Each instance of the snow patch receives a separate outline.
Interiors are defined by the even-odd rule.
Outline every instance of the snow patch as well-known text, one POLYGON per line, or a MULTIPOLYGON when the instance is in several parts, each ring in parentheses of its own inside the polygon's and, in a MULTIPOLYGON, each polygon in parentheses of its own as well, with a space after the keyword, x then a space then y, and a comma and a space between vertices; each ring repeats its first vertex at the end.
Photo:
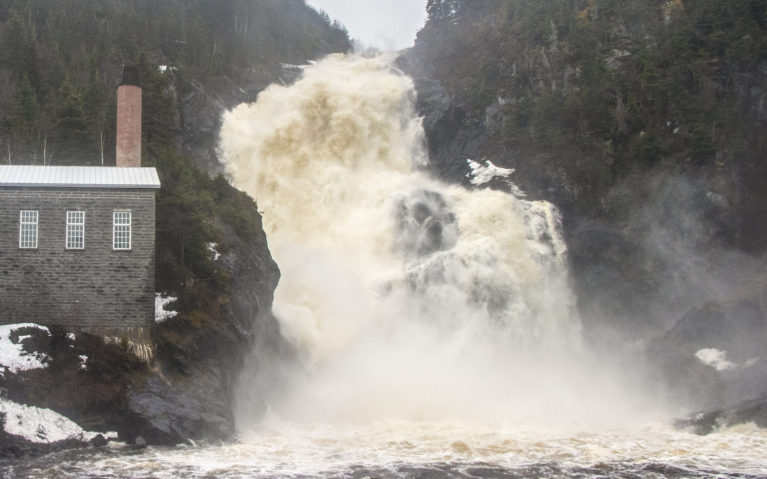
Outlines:
POLYGON ((485 184, 496 178, 505 178, 505 182, 509 185, 510 191, 515 197, 523 198, 527 195, 507 178, 516 170, 512 168, 504 168, 498 167, 486 159, 484 165, 470 159, 466 159, 471 171, 465 176, 471 178, 470 183, 477 186, 485 184))
POLYGON ((168 310, 164 309, 168 304, 177 300, 177 297, 168 296, 163 293, 155 293, 155 323, 161 323, 168 319, 172 318, 178 315, 178 311, 168 310))
POLYGON ((45 368, 45 362, 49 359, 46 354, 36 353, 29 353, 25 352, 21 343, 23 339, 31 336, 20 336, 15 343, 11 340, 11 336, 14 331, 24 328, 34 328, 44 331, 50 336, 49 328, 31 323, 0 325, 0 369, 0 374, 7 370, 13 373, 27 370, 45 368))
POLYGON ((281 69, 291 71, 289 70, 302 71, 307 66, 305 65, 301 65, 285 63, 280 63, 280 65, 281 69))
MULTIPOLYGON (((4 429, 6 433, 20 436, 31 442, 40 443, 47 443, 70 439, 77 439, 83 441, 89 441, 100 433, 86 431, 69 419, 51 410, 32 406, 22 405, 0 397, 0 412, 5 413, 4 429)), ((105 437, 113 436, 115 433, 106 433, 105 437)))
POLYGON ((211 242, 213 243, 207 243, 207 249, 212 252, 214 256, 212 260, 217 261, 221 255, 217 250, 217 243, 211 242))
POLYGON ((86 370, 87 368, 87 364, 88 356, 86 355, 79 355, 80 363, 80 370, 86 370))
POLYGON ((713 348, 704 348, 699 350, 695 353, 695 357, 701 361, 702 363, 715 369, 718 371, 723 371, 736 368, 737 364, 727 360, 726 357, 727 352, 713 348))

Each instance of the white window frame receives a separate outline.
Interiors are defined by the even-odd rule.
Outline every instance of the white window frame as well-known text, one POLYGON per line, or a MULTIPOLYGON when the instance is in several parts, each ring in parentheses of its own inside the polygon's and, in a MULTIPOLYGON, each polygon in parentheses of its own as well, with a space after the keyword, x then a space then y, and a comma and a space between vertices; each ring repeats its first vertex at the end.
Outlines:
POLYGON ((115 210, 113 213, 113 250, 131 250, 132 233, 131 229, 132 219, 132 215, 130 210, 115 210))
POLYGON ((19 249, 38 249, 38 234, 39 212, 36 210, 21 210, 19 218, 19 249))
POLYGON ((68 249, 80 250, 84 249, 85 223, 85 211, 66 211, 66 223, 65 248, 68 249))

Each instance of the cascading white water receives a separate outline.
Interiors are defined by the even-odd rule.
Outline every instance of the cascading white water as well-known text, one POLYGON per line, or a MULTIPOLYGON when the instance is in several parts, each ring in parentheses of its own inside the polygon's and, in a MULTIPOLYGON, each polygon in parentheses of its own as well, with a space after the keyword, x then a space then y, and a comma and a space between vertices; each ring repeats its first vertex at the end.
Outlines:
POLYGON ((598 375, 580 346, 579 325, 567 279, 565 252, 556 208, 547 202, 522 200, 508 193, 442 184, 418 169, 426 163, 423 130, 414 110, 414 89, 411 79, 394 71, 386 57, 367 58, 336 55, 304 69, 302 78, 290 86, 270 86, 253 104, 241 105, 225 115, 221 133, 222 159, 235 185, 257 198, 273 254, 283 273, 273 306, 284 336, 298 347, 308 373, 279 410, 281 415, 315 421, 366 421, 387 418, 414 420, 465 419, 495 421, 505 419, 583 419, 587 409, 604 418, 617 386, 598 375))
MULTIPOLYGON (((283 334, 301 351, 304 373, 280 370, 295 383, 258 424, 239 414, 240 441, 228 444, 82 453, 49 456, 17 466, 18 477, 155 477, 159 478, 432 477, 767 477, 767 432, 750 425, 740 426, 703 437, 677 430, 646 416, 636 417, 633 401, 644 388, 625 370, 612 375, 609 364, 594 360, 580 343, 556 209, 546 203, 519 200, 510 194, 444 185, 417 170, 425 162, 421 125, 414 113, 412 81, 392 71, 386 59, 334 56, 305 69, 303 78, 290 87, 270 87, 252 105, 242 105, 226 115, 222 132, 222 152, 235 184, 257 198, 282 279, 274 303, 283 334)), ((476 184, 489 175, 510 173, 472 162, 476 184)))

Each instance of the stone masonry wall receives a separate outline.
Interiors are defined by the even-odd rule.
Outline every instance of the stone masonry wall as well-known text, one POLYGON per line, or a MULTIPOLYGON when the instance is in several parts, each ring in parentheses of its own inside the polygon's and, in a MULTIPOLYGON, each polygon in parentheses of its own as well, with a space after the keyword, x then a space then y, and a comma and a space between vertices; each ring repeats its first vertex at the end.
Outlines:
POLYGON ((75 188, 0 188, 0 324, 28 322, 50 325, 58 324, 71 329, 99 330, 106 329, 144 328, 152 324, 154 312, 155 198, 155 190, 75 188), (112 249, 113 215, 114 210, 131 210, 132 248, 123 252, 112 249), (19 249, 19 215, 21 210, 38 210, 38 249, 19 249), (70 250, 65 248, 67 211, 85 211, 84 250, 70 250))

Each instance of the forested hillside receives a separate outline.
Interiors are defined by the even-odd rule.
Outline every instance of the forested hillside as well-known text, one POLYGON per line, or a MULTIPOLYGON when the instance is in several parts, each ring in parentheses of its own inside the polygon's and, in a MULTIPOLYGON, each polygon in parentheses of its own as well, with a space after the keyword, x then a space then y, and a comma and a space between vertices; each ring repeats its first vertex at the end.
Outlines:
MULTIPOLYGON (((252 100, 261 88, 280 78, 282 64, 302 62, 350 47, 346 31, 299 0, 157 0, 71 0, 11 0, 0 3, 0 156, 4 163, 62 165, 114 165, 116 88, 125 65, 137 65, 143 94, 143 164, 158 167, 163 186, 158 198, 158 288, 176 293, 199 278, 213 278, 206 243, 221 241, 212 219, 233 214, 222 212, 222 199, 232 195, 223 181, 212 182, 194 163, 207 167, 214 162, 215 124, 222 109, 246 99, 252 100)), ((247 220, 236 222, 240 229, 256 219, 245 216, 247 220)))
POLYGON ((155 370, 81 386, 115 390, 111 383, 131 385, 113 394, 83 397, 74 390, 54 397, 42 387, 26 396, 17 388, 15 401, 66 410, 68 416, 81 420, 96 414, 99 428, 117 428, 128 442, 140 435, 150 442, 171 443, 190 438, 232 436, 231 392, 245 357, 258 338, 266 347, 279 348, 270 302, 280 273, 270 255, 255 202, 222 177, 215 152, 221 113, 240 102, 255 100, 257 93, 272 82, 294 80, 297 65, 351 47, 345 30, 299 0, 5 0, 0 3, 0 161, 6 164, 69 165, 114 165, 116 91, 125 65, 136 66, 143 93, 142 165, 156 167, 163 185, 157 196, 156 289, 178 299, 167 306, 179 315, 152 327, 155 370))
POLYGON ((119 81, 123 65, 143 61, 159 74, 143 87, 149 90, 145 104, 148 140, 151 145, 156 135, 171 135, 178 126, 172 106, 155 96, 184 81, 193 82, 217 92, 253 86, 257 82, 267 83, 277 78, 281 63, 298 63, 334 51, 343 51, 349 47, 346 32, 298 0, 228 0, 212 2, 199 0, 123 1, 76 0, 63 2, 52 0, 11 0, 0 3, 0 139, 3 159, 14 163, 91 164, 110 163, 114 146, 114 88, 119 81))
MULTIPOLYGON (((403 69, 414 76, 434 174, 468 184, 466 158, 516 169, 511 180, 532 198, 553 201, 562 212, 574 286, 587 337, 608 347, 625 348, 659 340, 648 351, 653 360, 670 363, 675 385, 719 381, 691 355, 703 344, 722 344, 725 349, 765 335, 767 284, 764 255, 767 250, 767 6, 766 0, 428 0, 429 17, 412 50, 399 59, 403 69)), ((743 383, 759 385, 752 377, 743 383)), ((494 186, 508 189, 502 181, 494 186)))
MULTIPOLYGON (((416 78, 434 171, 443 176, 461 178, 468 170, 464 159, 490 159, 497 165, 516 168, 513 180, 533 197, 553 200, 564 212, 571 243, 576 245, 587 221, 623 231, 650 227, 636 224, 638 206, 665 202, 669 222, 684 223, 670 213, 686 205, 706 231, 702 238, 695 231, 687 231, 691 244, 716 242, 751 252, 764 252, 767 239, 767 161, 767 2, 763 0, 637 0, 627 1, 605 0, 429 0, 429 20, 419 35, 415 47, 401 62, 416 78), (687 192, 668 183, 673 177, 695 185, 687 192), (661 190, 675 190, 676 198, 663 198, 661 190)), ((627 245, 612 246, 637 249, 636 238, 645 231, 632 231, 627 245)))
MULTIPOLYGON (((602 193, 619 178, 638 169, 649 169, 661 163, 687 171, 721 170, 723 176, 738 175, 742 191, 727 198, 754 215, 767 213, 764 179, 765 125, 767 118, 767 3, 763 0, 560 0, 538 1, 516 0, 432 0, 428 2, 429 21, 417 40, 418 60, 426 63, 414 69, 429 71, 468 119, 484 126, 487 139, 475 153, 507 164, 533 161, 539 172, 519 170, 518 175, 538 175, 531 190, 566 184, 570 191, 558 191, 560 207, 586 202, 590 214, 604 214, 602 193)), ((762 249, 767 232, 744 220, 728 233, 737 244, 762 249)))

